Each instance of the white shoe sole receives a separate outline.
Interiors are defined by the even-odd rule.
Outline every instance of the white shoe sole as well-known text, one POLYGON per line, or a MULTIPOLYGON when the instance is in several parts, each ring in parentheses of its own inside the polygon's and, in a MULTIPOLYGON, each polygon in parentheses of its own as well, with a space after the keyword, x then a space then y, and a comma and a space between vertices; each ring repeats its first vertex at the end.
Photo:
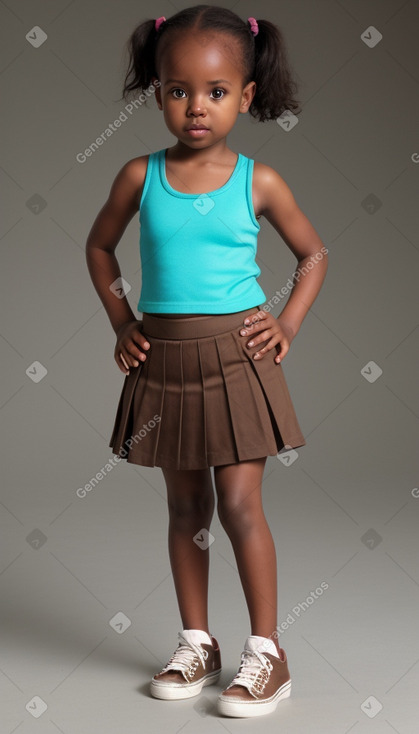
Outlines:
POLYGON ((282 700, 289 697, 291 692, 291 678, 271 697, 263 701, 256 700, 247 702, 236 700, 228 700, 220 695, 218 699, 218 712, 223 715, 237 717, 253 717, 268 714, 275 711, 278 703, 282 700))
POLYGON ((167 700, 172 700, 183 699, 195 696, 199 694, 204 686, 205 686, 217 683, 222 670, 219 670, 208 674, 195 683, 177 683, 160 681, 153 679, 150 684, 150 694, 156 698, 167 700))

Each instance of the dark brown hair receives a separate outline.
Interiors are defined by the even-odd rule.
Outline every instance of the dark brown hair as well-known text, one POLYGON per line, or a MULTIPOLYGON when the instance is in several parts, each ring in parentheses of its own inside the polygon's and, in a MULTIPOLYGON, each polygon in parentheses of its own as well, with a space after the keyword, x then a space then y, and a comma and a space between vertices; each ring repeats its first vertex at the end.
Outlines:
POLYGON ((172 39, 178 32, 180 36, 185 30, 202 31, 210 30, 229 34, 236 39, 239 45, 243 70, 243 86, 254 80, 256 84, 255 94, 249 109, 249 114, 260 121, 274 120, 287 109, 297 114, 301 111, 299 103, 294 97, 298 88, 289 65, 284 37, 279 27, 268 20, 257 19, 259 31, 256 37, 252 34, 249 23, 227 8, 207 5, 197 5, 180 11, 163 22, 156 33, 155 28, 155 19, 146 20, 139 23, 130 36, 126 47, 129 53, 129 64, 123 87, 123 99, 127 100, 130 92, 137 90, 145 91, 150 87, 152 76, 159 77, 156 66, 157 52, 164 48, 165 39, 172 39))

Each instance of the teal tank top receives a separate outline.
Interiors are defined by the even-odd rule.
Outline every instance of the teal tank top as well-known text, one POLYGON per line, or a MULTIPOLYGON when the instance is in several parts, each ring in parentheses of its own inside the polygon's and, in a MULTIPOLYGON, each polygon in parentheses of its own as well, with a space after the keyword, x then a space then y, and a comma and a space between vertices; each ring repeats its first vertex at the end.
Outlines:
POLYGON ((170 186, 166 176, 166 148, 149 155, 139 211, 140 231, 140 252, 142 275, 141 292, 137 307, 138 311, 154 313, 232 313, 263 304, 267 298, 256 280, 261 271, 255 261, 257 249, 257 237, 260 227, 255 217, 252 200, 252 178, 254 161, 239 153, 235 168, 229 180, 221 187, 204 194, 181 193, 170 186))

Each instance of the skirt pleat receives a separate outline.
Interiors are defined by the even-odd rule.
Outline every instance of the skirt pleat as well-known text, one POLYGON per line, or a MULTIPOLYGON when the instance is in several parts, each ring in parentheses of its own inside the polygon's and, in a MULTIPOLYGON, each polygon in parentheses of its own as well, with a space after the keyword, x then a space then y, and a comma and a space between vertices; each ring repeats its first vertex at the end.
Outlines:
MULTIPOLYGON (((181 345, 178 341, 174 342, 166 341, 163 345, 162 363, 161 367, 164 373, 164 379, 153 383, 152 388, 160 397, 160 413, 161 417, 159 434, 153 437, 153 463, 160 462, 169 467, 177 465, 179 454, 179 445, 181 437, 182 406, 183 400, 183 383, 181 357, 181 345)), ((153 341, 151 341, 151 349, 153 349, 153 341)))
POLYGON ((250 349, 245 346, 250 337, 241 337, 239 331, 245 317, 257 312, 258 307, 235 314, 212 315, 199 324, 199 319, 151 317, 144 313, 143 332, 151 344, 145 359, 125 377, 109 445, 115 453, 130 462, 145 466, 157 466, 178 469, 201 469, 274 455, 284 448, 296 448, 305 444, 280 364, 273 362, 279 349, 274 347, 259 360, 253 360, 251 356, 269 340, 250 349))
POLYGON ((235 450, 238 462, 247 458, 255 458, 278 452, 273 437, 271 422, 265 401, 260 392, 260 388, 248 367, 248 362, 242 351, 237 348, 237 341, 233 334, 229 333, 221 338, 216 337, 216 343, 220 357, 220 361, 225 391, 227 397, 229 413, 235 450))
POLYGON ((136 418, 135 422, 137 426, 141 422, 148 427, 148 433, 131 446, 129 462, 138 463, 137 458, 144 454, 151 466, 154 462, 161 431, 163 427, 161 418, 166 385, 166 363, 165 359, 166 341, 157 341, 153 346, 153 369, 149 370, 148 355, 145 362, 140 365, 143 371, 143 375, 137 386, 132 407, 133 414, 136 418))
POLYGON ((130 372, 125 379, 119 401, 113 429, 109 444, 112 448, 115 445, 120 446, 124 443, 125 439, 132 435, 133 416, 131 407, 134 399, 135 389, 142 372, 143 364, 140 364, 137 370, 130 372))
POLYGON ((190 453, 191 457, 205 456, 207 451, 207 396, 205 392, 204 373, 204 366, 198 340, 188 340, 183 343, 184 362, 184 381, 187 386, 184 393, 184 408, 182 430, 182 447, 184 455, 190 453))
POLYGON ((282 364, 274 361, 275 356, 280 351, 279 347, 275 347, 264 355, 263 359, 256 360, 252 358, 253 353, 267 344, 269 339, 250 349, 245 346, 246 338, 239 343, 243 352, 258 383, 265 396, 266 402, 272 422, 272 426, 276 438, 280 435, 281 445, 278 450, 285 448, 297 448, 306 444, 299 425, 283 371, 282 364))

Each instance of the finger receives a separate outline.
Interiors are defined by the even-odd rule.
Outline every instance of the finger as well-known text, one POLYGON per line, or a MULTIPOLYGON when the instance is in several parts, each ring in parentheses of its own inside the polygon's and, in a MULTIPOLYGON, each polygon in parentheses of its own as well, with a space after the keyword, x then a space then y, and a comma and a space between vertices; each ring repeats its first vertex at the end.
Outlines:
POLYGON ((256 314, 248 323, 244 323, 244 328, 247 334, 253 333, 257 328, 260 324, 260 320, 256 318, 256 314))
POLYGON ((261 332, 258 336, 250 335, 251 337, 247 345, 249 347, 257 346, 259 344, 265 341, 270 338, 270 329, 265 329, 265 330, 261 332))
POLYGON ((129 369, 127 369, 124 365, 122 361, 122 357, 123 359, 121 352, 118 356, 115 352, 115 359, 117 363, 118 367, 123 373, 123 374, 128 375, 129 373, 129 369))
MULTIPOLYGON (((264 355, 276 346, 277 346, 277 342, 273 336, 264 346, 259 349, 254 353, 253 358, 258 359, 262 358, 264 355)), ((267 340, 265 339, 266 340, 261 340, 262 342, 267 340)))
POLYGON ((144 349, 149 349, 150 345, 145 336, 140 330, 137 330, 137 333, 134 341, 134 337, 132 337, 132 342, 136 348, 139 346, 144 349))
POLYGON ((249 335, 252 336, 257 333, 267 328, 271 328, 271 326, 267 326, 266 321, 268 316, 265 312, 259 312, 256 314, 252 315, 252 319, 250 323, 245 325, 246 326, 244 335, 241 330, 240 333, 245 336, 249 335))
POLYGON ((288 341, 289 340, 283 339, 281 342, 280 346, 280 350, 275 358, 275 362, 279 363, 280 362, 281 362, 288 352, 289 350, 290 345, 288 341))
POLYGON ((138 341, 134 341, 132 337, 128 343, 127 348, 135 359, 140 359, 144 361, 145 358, 144 349, 148 350, 150 348, 150 344, 147 341, 143 335, 139 335, 138 341))
POLYGON ((129 367, 122 352, 120 352, 120 358, 126 370, 127 369, 128 371, 129 367))
POLYGON ((240 331, 240 335, 243 336, 247 336, 251 338, 258 334, 260 331, 265 329, 267 325, 260 323, 262 322, 256 322, 248 326, 244 329, 242 328, 240 331))
POLYGON ((244 321, 245 326, 247 326, 250 324, 267 317, 267 313, 264 311, 258 311, 257 313, 253 314, 252 315, 245 318, 244 321))
POLYGON ((134 367, 138 366, 140 360, 142 363, 146 357, 143 351, 139 347, 132 338, 127 342, 125 344, 125 357, 128 364, 134 367))
POLYGON ((129 370, 130 367, 134 367, 138 366, 139 362, 138 361, 132 353, 126 348, 124 352, 120 351, 121 357, 121 358, 129 370))

